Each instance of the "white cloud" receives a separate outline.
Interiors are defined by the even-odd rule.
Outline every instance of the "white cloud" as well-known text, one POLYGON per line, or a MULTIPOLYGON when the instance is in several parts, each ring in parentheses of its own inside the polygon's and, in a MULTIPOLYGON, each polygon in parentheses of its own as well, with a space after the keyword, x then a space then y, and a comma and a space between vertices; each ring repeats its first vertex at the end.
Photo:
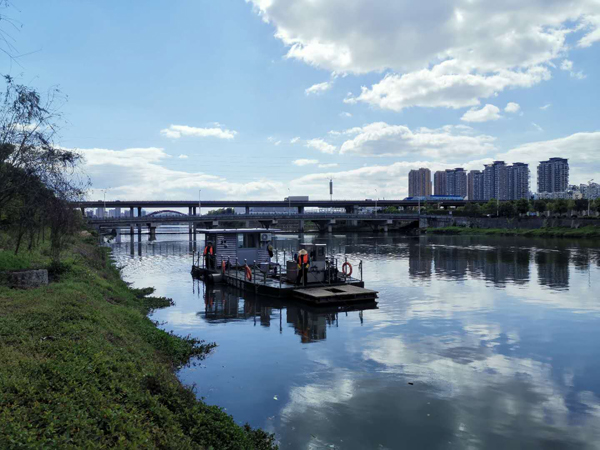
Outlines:
POLYGON ((406 156, 438 158, 442 157, 447 158, 482 155, 496 149, 493 144, 495 137, 484 135, 473 135, 470 127, 463 128, 448 126, 437 129, 419 128, 414 131, 405 126, 399 125, 390 125, 384 122, 376 122, 360 127, 355 127, 344 131, 340 134, 353 137, 345 141, 341 146, 340 154, 356 154, 362 156, 406 156))
POLYGON ((505 112, 510 113, 515 113, 519 111, 520 109, 520 105, 517 103, 513 102, 509 102, 504 109, 505 112))
POLYGON ((275 27, 275 36, 289 48, 286 56, 329 71, 360 74, 390 70, 394 72, 369 89, 365 88, 355 100, 395 110, 411 106, 442 106, 456 108, 479 105, 479 98, 487 98, 505 89, 531 86, 551 77, 548 67, 556 59, 565 57, 569 53, 568 35, 578 36, 577 47, 585 48, 600 40, 600 5, 597 0, 541 0, 496 2, 465 0, 433 0, 418 4, 404 0, 340 0, 297 2, 286 0, 245 0, 252 3, 263 19, 275 27))
POLYGON ((324 153, 332 154, 337 151, 337 147, 326 142, 322 139, 315 138, 317 139, 311 139, 306 141, 306 147, 313 148, 318 150, 324 153))
POLYGON ((548 104, 546 104, 540 107, 541 110, 545 110, 549 109, 552 106, 549 102, 548 104))
POLYGON ((577 79, 582 79, 586 78, 582 71, 577 72, 573 71, 573 62, 569 60, 566 59, 561 62, 560 68, 561 70, 569 72, 570 76, 577 79))
POLYGON ((290 140, 290 141, 291 144, 295 144, 299 142, 300 141, 300 137, 295 137, 290 140))
POLYGON ((534 142, 521 145, 509 151, 495 156, 499 159, 513 162, 520 161, 530 164, 532 179, 532 186, 535 190, 536 170, 538 162, 555 156, 569 159, 570 171, 570 184, 577 184, 585 182, 593 177, 597 179, 600 169, 600 131, 578 133, 562 138, 551 140, 534 142))
POLYGON ((177 157, 180 159, 188 159, 188 156, 184 154, 181 154, 177 157))
POLYGON ((421 167, 427 167, 434 171, 456 167, 477 168, 484 163, 492 162, 488 160, 472 162, 472 165, 464 163, 454 164, 445 164, 423 160, 411 162, 404 161, 391 164, 373 165, 366 166, 356 169, 332 172, 328 171, 309 174, 292 180, 291 184, 299 192, 303 192, 307 195, 318 195, 323 192, 323 188, 332 176, 334 177, 336 194, 342 198, 372 198, 375 194, 382 198, 405 198, 408 193, 408 172, 412 169, 417 169, 421 167), (377 188, 377 194, 374 193, 377 188))
POLYGON ((284 191, 283 183, 268 179, 258 179, 245 183, 230 181, 225 178, 200 172, 188 172, 170 169, 160 165, 170 157, 162 148, 149 147, 151 148, 133 148, 121 150, 101 149, 96 148, 78 150, 85 158, 83 169, 90 177, 94 186, 98 189, 110 186, 112 198, 126 200, 130 199, 185 198, 198 193, 198 189, 205 189, 220 198, 234 197, 241 198, 272 196, 274 192, 280 192, 282 196, 284 191))
POLYGON ((330 81, 326 81, 328 82, 324 82, 316 84, 315 84, 304 90, 306 95, 317 94, 321 94, 331 88, 333 83, 330 81))
POLYGON ((343 102, 350 103, 363 102, 384 109, 399 111, 405 108, 417 106, 426 107, 442 107, 458 109, 463 107, 476 106, 480 104, 479 98, 488 98, 493 96, 507 88, 524 87, 530 87, 551 77, 550 71, 545 67, 537 66, 525 71, 502 70, 490 75, 483 75, 457 67, 454 61, 446 61, 431 68, 400 75, 393 74, 385 76, 382 80, 370 88, 362 87, 359 97, 347 97, 343 102))
POLYGON ((315 165, 319 163, 319 161, 315 159, 298 159, 293 161, 293 164, 298 166, 315 165))
POLYGON ((328 163, 324 164, 320 164, 319 163, 318 168, 329 168, 338 167, 338 164, 336 163, 328 163))
POLYGON ((544 129, 536 123, 535 122, 531 122, 531 124, 537 131, 542 132, 544 131, 544 129))
POLYGON ((183 136, 206 137, 214 137, 227 140, 234 139, 238 132, 232 130, 224 129, 220 125, 210 128, 201 128, 182 125, 170 125, 169 128, 161 130, 161 134, 169 138, 178 139, 183 136))
POLYGON ((471 122, 477 122, 494 121, 500 119, 502 116, 498 113, 500 112, 499 108, 491 104, 487 104, 479 110, 474 108, 473 108, 464 114, 461 119, 462 121, 471 122))
POLYGON ((341 112, 340 115, 340 117, 348 118, 352 117, 352 114, 348 112, 341 112))
POLYGON ((566 60, 563 60, 560 66, 560 69, 563 70, 567 71, 571 71, 573 67, 573 62, 569 60, 565 59, 566 60))

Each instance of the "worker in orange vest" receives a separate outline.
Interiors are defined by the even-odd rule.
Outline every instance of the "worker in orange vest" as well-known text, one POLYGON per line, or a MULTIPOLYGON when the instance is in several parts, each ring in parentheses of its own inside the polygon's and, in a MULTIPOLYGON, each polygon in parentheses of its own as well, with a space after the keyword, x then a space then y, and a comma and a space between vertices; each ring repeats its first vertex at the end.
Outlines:
POLYGON ((205 267, 209 270, 214 270, 215 266, 214 254, 214 250, 212 242, 207 242, 206 246, 205 246, 203 254, 205 259, 205 267))
POLYGON ((309 266, 310 261, 308 253, 305 249, 301 249, 298 253, 298 261, 297 259, 298 267, 298 273, 297 277, 296 284, 299 284, 302 280, 304 287, 307 283, 307 278, 309 266))

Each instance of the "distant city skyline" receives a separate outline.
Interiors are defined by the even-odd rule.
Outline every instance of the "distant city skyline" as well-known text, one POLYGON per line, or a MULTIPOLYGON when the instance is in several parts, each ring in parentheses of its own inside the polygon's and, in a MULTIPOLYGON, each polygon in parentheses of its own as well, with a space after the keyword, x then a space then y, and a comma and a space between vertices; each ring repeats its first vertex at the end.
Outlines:
POLYGON ((467 174, 495 161, 528 163, 532 191, 537 185, 537 163, 555 155, 570 160, 570 178, 584 183, 600 177, 600 132, 596 112, 600 99, 600 14, 595 1, 567 2, 513 2, 509 5, 458 0, 410 5, 393 0, 366 0, 315 2, 266 1, 202 2, 179 0, 172 2, 77 2, 58 0, 51 2, 21 2, 3 12, 22 27, 11 33, 19 63, 2 54, 2 72, 44 93, 58 85, 65 98, 56 103, 65 118, 57 144, 79 150, 86 158, 84 169, 93 181, 89 199, 116 199, 197 198, 199 189, 205 199, 240 198, 277 199, 292 195, 328 198, 328 179, 335 180, 334 198, 408 197, 409 171, 427 167, 433 173, 462 167, 467 174))

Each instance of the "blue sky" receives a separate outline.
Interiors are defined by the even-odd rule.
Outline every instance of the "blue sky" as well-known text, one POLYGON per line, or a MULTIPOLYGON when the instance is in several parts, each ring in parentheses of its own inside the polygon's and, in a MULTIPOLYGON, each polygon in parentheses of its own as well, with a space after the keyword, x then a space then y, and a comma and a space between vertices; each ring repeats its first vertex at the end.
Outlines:
POLYGON ((599 75, 600 5, 599 0, 555 0, 507 1, 433 0, 424 5, 404 0, 299 0, 98 2, 57 0, 52 2, 16 2, 6 14, 23 23, 20 31, 11 33, 21 57, 18 65, 5 58, 2 71, 44 91, 57 84, 69 99, 61 109, 66 121, 59 144, 82 151, 94 188, 90 198, 99 198, 98 189, 108 188, 107 199, 196 198, 201 188, 203 198, 281 198, 289 194, 323 198, 328 196, 327 179, 333 176, 336 198, 406 197, 408 170, 424 166, 435 170, 464 165, 470 170, 496 158, 530 163, 534 191, 536 162, 555 155, 570 158, 572 184, 600 178, 599 75))

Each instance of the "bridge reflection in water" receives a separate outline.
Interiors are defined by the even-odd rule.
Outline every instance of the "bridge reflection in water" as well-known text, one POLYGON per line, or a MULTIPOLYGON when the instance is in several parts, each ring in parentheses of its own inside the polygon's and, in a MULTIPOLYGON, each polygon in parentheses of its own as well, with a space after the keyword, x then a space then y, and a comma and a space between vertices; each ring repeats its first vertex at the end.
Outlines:
POLYGON ((350 305, 312 307, 303 303, 292 301, 281 301, 258 296, 224 285, 208 286, 197 280, 194 284, 194 292, 204 300, 204 310, 196 314, 208 323, 223 323, 241 321, 253 321, 255 326, 270 327, 274 325, 279 327, 279 332, 283 333, 284 327, 293 327, 295 332, 300 338, 300 343, 309 343, 327 339, 327 328, 337 327, 340 313, 347 316, 349 312, 358 312, 358 320, 363 324, 363 310, 377 309, 377 302, 373 301, 350 305), (276 322, 272 323, 274 315, 276 322), (276 310, 279 314, 273 314, 276 310))

